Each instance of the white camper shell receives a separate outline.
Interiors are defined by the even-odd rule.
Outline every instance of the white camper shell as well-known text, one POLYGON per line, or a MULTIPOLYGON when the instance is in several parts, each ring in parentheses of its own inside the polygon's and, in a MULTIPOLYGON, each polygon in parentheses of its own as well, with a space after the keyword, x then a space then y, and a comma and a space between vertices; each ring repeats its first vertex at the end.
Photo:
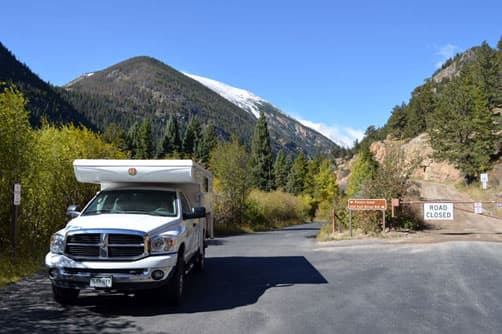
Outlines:
POLYGON ((75 205, 69 207, 67 212, 72 218, 65 228, 55 233, 51 239, 51 250, 45 258, 56 301, 65 304, 74 302, 81 289, 99 289, 107 291, 135 291, 154 288, 165 294, 175 305, 182 300, 184 275, 193 268, 203 270, 206 243, 205 238, 207 232, 212 233, 212 174, 191 160, 74 160, 75 176, 79 182, 99 184, 102 190, 81 210, 75 205))
MULTIPOLYGON (((84 183, 92 183, 101 185, 101 190, 120 187, 139 186, 157 186, 177 188, 183 189, 185 194, 195 206, 204 206, 207 213, 212 213, 212 174, 200 165, 190 160, 105 160, 83 159, 74 161, 74 170, 77 181, 84 183)), ((212 227, 212 220, 209 216, 211 220, 210 224, 212 227)))

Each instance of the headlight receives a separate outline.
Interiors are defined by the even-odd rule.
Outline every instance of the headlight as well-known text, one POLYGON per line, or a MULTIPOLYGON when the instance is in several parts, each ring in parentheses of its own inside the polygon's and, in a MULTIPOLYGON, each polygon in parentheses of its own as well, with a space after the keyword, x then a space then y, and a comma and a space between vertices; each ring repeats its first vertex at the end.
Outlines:
POLYGON ((63 254, 64 250, 64 236, 56 233, 52 235, 50 241, 50 251, 53 253, 59 254, 63 254))
POLYGON ((176 243, 176 239, 171 236, 155 236, 150 239, 149 244, 150 253, 153 254, 157 254, 170 252, 175 250, 176 243))

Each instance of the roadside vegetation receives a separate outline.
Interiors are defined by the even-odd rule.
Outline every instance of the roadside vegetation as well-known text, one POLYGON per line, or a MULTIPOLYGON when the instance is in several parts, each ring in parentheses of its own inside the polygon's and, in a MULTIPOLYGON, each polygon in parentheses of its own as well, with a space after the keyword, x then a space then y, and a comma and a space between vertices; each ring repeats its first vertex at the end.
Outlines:
POLYGON ((333 234, 333 226, 330 219, 325 222, 331 222, 322 226, 317 239, 323 241, 347 238, 349 226, 349 213, 347 209, 348 198, 382 198, 387 200, 388 207, 385 213, 386 219, 386 231, 383 231, 381 211, 352 211, 352 226, 354 235, 377 236, 386 237, 390 235, 382 232, 397 232, 405 230, 416 230, 422 228, 422 222, 419 216, 410 209, 401 207, 395 218, 391 218, 391 199, 396 198, 412 198, 417 195, 412 192, 413 184, 411 177, 412 173, 418 164, 419 160, 405 160, 404 156, 399 147, 390 147, 381 165, 375 161, 367 146, 362 146, 354 163, 348 185, 345 191, 339 198, 334 207, 334 217, 336 224, 336 230, 333 234))
POLYGON ((166 124, 165 133, 160 142, 154 143, 150 122, 146 119, 126 131, 113 123, 101 135, 82 126, 68 125, 55 125, 42 118, 39 128, 31 128, 29 121, 30 115, 26 108, 27 101, 13 85, 2 84, 0 88, 0 139, 3 144, 0 148, 0 154, 3 158, 0 168, 0 264, 0 286, 41 268, 51 234, 65 225, 67 221, 65 214, 67 206, 71 204, 83 205, 95 195, 98 186, 78 183, 75 178, 72 164, 74 159, 144 159, 183 158, 192 159, 209 168, 215 175, 215 228, 218 233, 252 232, 272 229, 313 220, 316 214, 329 215, 333 201, 338 195, 333 163, 326 157, 320 156, 310 160, 300 153, 294 160, 280 151, 273 157, 267 123, 264 114, 260 114, 250 147, 240 143, 235 136, 229 141, 222 141, 217 138, 212 123, 202 126, 196 117, 192 118, 185 129, 179 129, 176 118, 171 117, 166 124), (22 198, 18 214, 16 237, 15 260, 12 246, 13 186, 16 182, 22 184, 22 198))
POLYGON ((329 215, 332 210, 332 202, 338 195, 338 187, 334 170, 334 164, 326 157, 321 156, 308 160, 303 154, 299 154, 293 161, 281 151, 273 158, 265 115, 262 113, 258 121, 252 142, 250 153, 235 137, 229 142, 220 142, 212 151, 209 163, 209 167, 216 177, 215 188, 215 232, 224 234, 267 230, 311 221, 318 215, 329 215))
POLYGON ((98 189, 94 186, 78 184, 73 173, 73 160, 79 158, 124 158, 126 155, 113 145, 105 143, 100 136, 85 128, 71 125, 54 126, 44 121, 39 129, 32 129, 28 121, 29 115, 25 108, 26 101, 20 92, 11 86, 1 85, 0 90, 0 153, 2 159, 0 173, 0 285, 41 268, 41 260, 48 249, 48 242, 51 234, 65 225, 65 209, 70 203, 83 204, 93 196, 98 189), (16 182, 22 184, 22 197, 18 215, 16 243, 16 259, 13 263, 12 240, 13 186, 16 182))

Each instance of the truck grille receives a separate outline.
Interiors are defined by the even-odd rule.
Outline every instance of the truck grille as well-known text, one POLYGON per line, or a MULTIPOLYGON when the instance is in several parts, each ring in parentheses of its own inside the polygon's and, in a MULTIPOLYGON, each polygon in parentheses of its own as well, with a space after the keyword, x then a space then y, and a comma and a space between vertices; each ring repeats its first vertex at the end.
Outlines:
POLYGON ((65 254, 72 258, 82 260, 134 260, 142 257, 146 255, 147 250, 145 246, 145 239, 142 235, 132 234, 110 233, 78 233, 67 236, 66 243, 65 254))

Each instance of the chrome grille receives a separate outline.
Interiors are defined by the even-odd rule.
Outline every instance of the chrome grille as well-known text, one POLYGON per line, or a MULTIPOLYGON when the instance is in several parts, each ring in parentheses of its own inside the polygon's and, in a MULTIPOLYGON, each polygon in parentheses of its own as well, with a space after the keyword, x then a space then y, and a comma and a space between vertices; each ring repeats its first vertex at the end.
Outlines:
POLYGON ((79 260, 135 260, 140 258, 146 256, 145 237, 138 234, 112 233, 76 233, 67 236, 66 243, 65 254, 72 258, 79 260))

